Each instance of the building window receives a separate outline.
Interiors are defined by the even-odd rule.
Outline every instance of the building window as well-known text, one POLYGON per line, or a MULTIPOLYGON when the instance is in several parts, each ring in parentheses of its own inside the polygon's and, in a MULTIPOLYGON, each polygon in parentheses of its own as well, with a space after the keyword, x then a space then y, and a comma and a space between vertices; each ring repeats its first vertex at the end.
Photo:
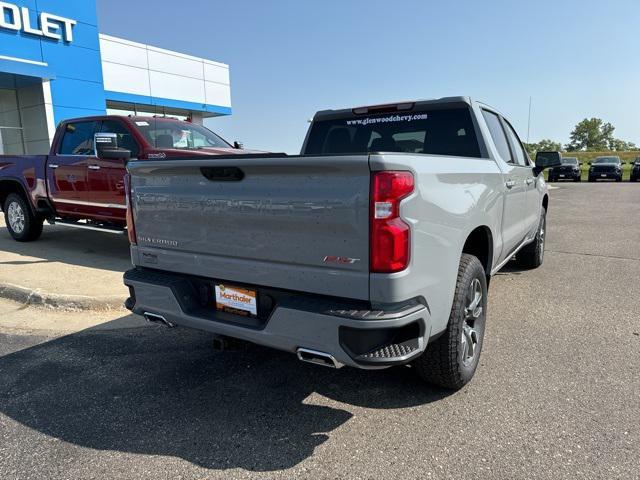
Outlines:
POLYGON ((17 96, 17 90, 2 88, 0 91, 0 154, 20 155, 25 153, 23 130, 17 96))

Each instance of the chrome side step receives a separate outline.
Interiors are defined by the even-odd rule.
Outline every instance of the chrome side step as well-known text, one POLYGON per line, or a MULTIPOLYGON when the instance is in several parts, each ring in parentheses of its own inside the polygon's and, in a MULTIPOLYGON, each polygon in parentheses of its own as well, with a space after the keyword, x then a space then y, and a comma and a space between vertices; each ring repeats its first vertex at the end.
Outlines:
POLYGON ((121 235, 126 235, 126 229, 122 229, 115 227, 102 227, 95 225, 85 223, 75 222, 70 222, 61 220, 48 222, 52 225, 57 225, 80 229, 87 230, 95 231, 104 232, 121 235))

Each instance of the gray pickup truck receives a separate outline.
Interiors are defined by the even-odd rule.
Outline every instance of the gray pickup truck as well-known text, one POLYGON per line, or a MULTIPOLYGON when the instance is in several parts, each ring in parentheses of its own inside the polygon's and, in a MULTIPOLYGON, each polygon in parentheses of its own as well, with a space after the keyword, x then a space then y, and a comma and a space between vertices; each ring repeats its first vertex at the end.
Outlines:
POLYGON ((371 369, 410 364, 424 380, 448 388, 459 389, 473 377, 481 352, 487 312, 487 289, 491 277, 514 256, 522 267, 535 268, 543 262, 548 194, 541 170, 561 164, 559 152, 540 153, 533 165, 511 124, 495 109, 464 96, 440 99, 317 112, 310 127, 300 156, 273 154, 221 156, 211 159, 135 161, 128 163, 128 219, 133 267, 123 278, 131 293, 125 306, 150 320, 170 326, 181 325, 296 353, 300 360, 335 367, 344 365, 371 369))

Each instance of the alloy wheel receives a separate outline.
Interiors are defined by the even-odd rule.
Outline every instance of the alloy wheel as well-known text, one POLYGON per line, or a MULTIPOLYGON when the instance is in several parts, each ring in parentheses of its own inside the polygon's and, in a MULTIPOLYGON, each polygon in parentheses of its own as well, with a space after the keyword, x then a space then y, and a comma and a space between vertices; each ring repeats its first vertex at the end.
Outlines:
POLYGON ((21 234, 25 228, 25 214, 23 208, 18 202, 14 201, 10 203, 10 204, 7 210, 7 217, 9 225, 13 231, 17 234, 21 234))
POLYGON ((540 228, 539 233, 539 258, 541 264, 544 256, 545 243, 546 225, 546 216, 544 216, 541 220, 540 228))
POLYGON ((481 332, 479 330, 481 320, 482 322, 483 308, 483 293, 482 286, 479 279, 475 278, 471 283, 466 299, 466 305, 464 311, 464 319, 461 338, 462 356, 462 361, 465 366, 470 365, 475 359, 479 349, 479 344, 481 332))

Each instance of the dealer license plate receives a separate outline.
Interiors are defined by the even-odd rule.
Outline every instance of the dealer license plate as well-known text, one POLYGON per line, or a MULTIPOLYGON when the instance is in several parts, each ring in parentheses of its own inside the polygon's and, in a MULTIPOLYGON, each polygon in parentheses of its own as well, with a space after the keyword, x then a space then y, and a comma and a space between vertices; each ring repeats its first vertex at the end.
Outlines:
POLYGON ((216 309, 218 310, 241 315, 248 315, 257 316, 257 292, 252 290, 227 285, 219 284, 215 285, 216 309))
POLYGON ((607 177, 607 174, 601 174, 601 177, 607 177))
POLYGON ((564 178, 565 176, 565 174, 560 174, 559 176, 560 178, 564 178))

